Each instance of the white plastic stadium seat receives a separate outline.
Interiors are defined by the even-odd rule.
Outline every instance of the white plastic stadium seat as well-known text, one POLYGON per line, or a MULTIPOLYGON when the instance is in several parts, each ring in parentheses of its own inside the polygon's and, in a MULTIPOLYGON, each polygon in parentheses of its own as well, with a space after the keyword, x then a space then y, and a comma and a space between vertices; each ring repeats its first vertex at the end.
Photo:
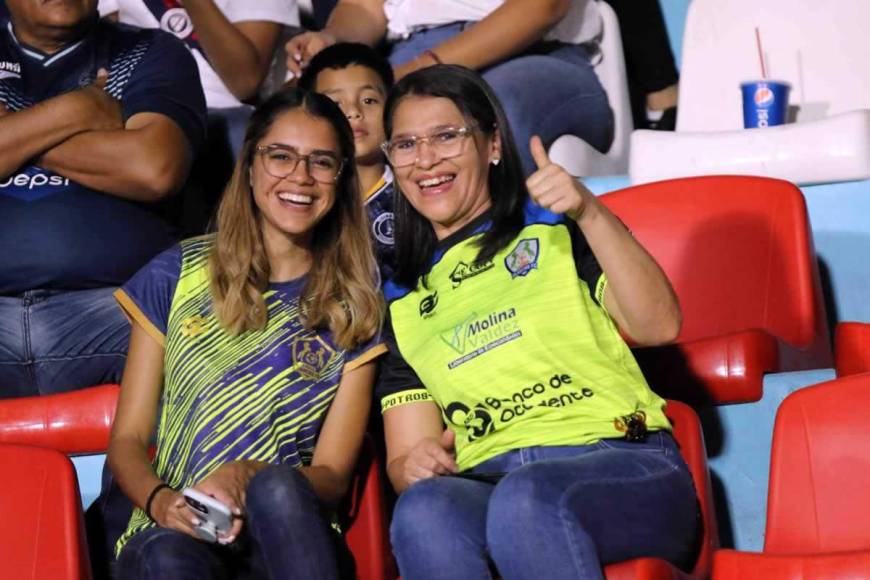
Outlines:
POLYGON ((594 70, 606 91, 609 103, 614 115, 614 139, 607 153, 603 154, 575 135, 562 135, 550 147, 549 154, 552 160, 563 167, 571 174, 580 177, 622 174, 626 173, 628 166, 629 141, 633 127, 626 72, 622 43, 617 17, 613 10, 606 2, 598 1, 597 5, 602 18, 603 30, 600 45, 600 56, 594 70))
POLYGON ((865 29, 870 17, 870 0, 838 0, 834 2, 800 0, 693 0, 689 7, 684 38, 677 127, 674 134, 641 130, 632 133, 629 172, 634 183, 677 177, 710 174, 749 174, 780 178, 803 185, 870 178, 870 69, 865 62, 870 50, 870 38, 865 29), (743 129, 740 82, 759 79, 761 71, 755 33, 756 26, 760 32, 769 78, 790 82, 790 124, 762 129, 743 129))

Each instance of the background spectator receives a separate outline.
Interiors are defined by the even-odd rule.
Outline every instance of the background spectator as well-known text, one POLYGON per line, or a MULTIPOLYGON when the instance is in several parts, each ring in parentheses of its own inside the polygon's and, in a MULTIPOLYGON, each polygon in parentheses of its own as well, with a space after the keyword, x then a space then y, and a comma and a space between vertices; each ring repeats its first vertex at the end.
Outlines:
POLYGON ((234 154, 238 153, 250 107, 243 107, 243 103, 256 97, 269 68, 283 26, 299 26, 299 15, 295 0, 183 0, 170 0, 158 2, 142 0, 99 0, 100 14, 123 23, 145 28, 159 28, 173 34, 188 46, 196 59, 210 116, 218 115, 226 118, 234 154))
POLYGON ((383 124, 383 111, 387 94, 393 83, 393 71, 388 61, 372 48, 358 43, 339 43, 322 51, 315 56, 299 80, 299 86, 324 94, 337 103, 349 121, 354 134, 356 167, 360 186, 360 192, 368 213, 381 278, 384 282, 392 276, 394 256, 393 174, 386 164, 381 146, 385 139, 383 124))
POLYGON ((663 130, 675 129, 678 92, 678 74, 671 50, 659 0, 605 0, 613 7, 618 19, 626 63, 634 124, 635 128, 641 129, 648 128, 663 130))
POLYGON ((0 397, 45 394, 119 380, 127 349, 129 324, 113 303, 111 292, 153 256, 176 241, 174 230, 161 215, 158 203, 182 186, 205 131, 205 104, 195 63, 183 44, 163 32, 127 30, 97 19, 96 0, 73 3, 47 3, 34 0, 7 0, 12 23, 0 29, 0 58, 7 66, 0 80, 0 212, 4 222, 0 232, 0 397))
POLYGON ((256 99, 269 71, 283 26, 299 26, 299 16, 296 0, 98 0, 101 15, 120 22, 144 28, 159 28, 174 35, 186 44, 196 60, 209 112, 208 141, 199 162, 195 165, 192 185, 185 200, 182 222, 186 233, 197 234, 205 230, 222 191, 228 179, 244 138, 244 130, 252 108, 247 103, 256 99))
POLYGON ((527 174, 535 169, 528 146, 532 134, 539 134, 547 147, 561 134, 575 134, 605 152, 613 139, 613 117, 604 91, 590 63, 602 22, 594 0, 490 0, 474 3, 457 0, 339 0, 324 30, 302 34, 287 42, 288 70, 298 75, 314 54, 338 41, 360 42, 373 46, 386 37, 394 41, 389 54, 398 78, 416 70, 440 63, 461 65, 481 71, 502 102, 518 140, 524 169, 527 174))

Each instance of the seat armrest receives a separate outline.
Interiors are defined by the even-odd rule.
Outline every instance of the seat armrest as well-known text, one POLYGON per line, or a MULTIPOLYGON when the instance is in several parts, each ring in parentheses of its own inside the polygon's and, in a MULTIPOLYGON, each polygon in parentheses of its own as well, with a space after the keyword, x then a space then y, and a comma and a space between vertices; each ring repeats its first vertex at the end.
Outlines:
POLYGON ((714 556, 713 577, 717 580, 818 580, 834 578, 865 578, 870 567, 870 551, 839 552, 816 554, 788 554, 752 553, 733 550, 718 550, 714 556))
POLYGON ((576 177, 585 177, 609 175, 624 175, 628 169, 627 158, 613 157, 600 152, 578 137, 565 134, 556 139, 549 149, 548 154, 554 163, 561 166, 570 174, 576 177))
POLYGON ((710 132, 670 132, 639 130, 632 132, 630 151, 629 170, 633 184, 678 177, 719 174, 737 174, 763 176, 784 179, 801 185, 865 179, 870 178, 870 110, 863 109, 840 114, 816 121, 756 129, 710 132))
POLYGON ((752 329, 718 336, 656 347, 644 347, 634 349, 635 356, 652 388, 661 396, 695 404, 722 404, 752 402, 761 399, 763 374, 779 370, 779 341, 772 335, 762 330, 752 329))
POLYGON ((67 454, 87 454, 105 452, 120 390, 119 385, 103 385, 60 394, 0 400, 0 442, 52 448, 67 454))

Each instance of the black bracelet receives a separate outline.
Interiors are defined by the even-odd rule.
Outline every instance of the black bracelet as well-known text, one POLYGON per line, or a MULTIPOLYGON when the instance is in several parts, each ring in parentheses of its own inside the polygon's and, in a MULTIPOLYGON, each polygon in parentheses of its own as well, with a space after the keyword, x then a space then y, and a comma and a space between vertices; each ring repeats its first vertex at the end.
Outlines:
POLYGON ((149 519, 156 521, 151 514, 151 508, 153 501, 158 493, 163 489, 168 488, 172 489, 170 485, 166 483, 160 483, 151 491, 146 502, 145 507, 145 512, 149 519))

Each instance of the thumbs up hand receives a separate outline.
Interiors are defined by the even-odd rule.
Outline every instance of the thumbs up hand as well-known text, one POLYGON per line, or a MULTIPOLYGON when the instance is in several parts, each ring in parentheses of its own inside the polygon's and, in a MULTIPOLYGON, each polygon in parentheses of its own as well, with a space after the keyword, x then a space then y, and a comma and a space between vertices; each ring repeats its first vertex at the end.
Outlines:
POLYGON ((584 186, 562 168, 551 161, 540 138, 536 135, 530 139, 530 149, 538 169, 526 181, 526 185, 532 199, 536 204, 557 214, 564 214, 576 221, 580 219, 594 195, 584 186))

